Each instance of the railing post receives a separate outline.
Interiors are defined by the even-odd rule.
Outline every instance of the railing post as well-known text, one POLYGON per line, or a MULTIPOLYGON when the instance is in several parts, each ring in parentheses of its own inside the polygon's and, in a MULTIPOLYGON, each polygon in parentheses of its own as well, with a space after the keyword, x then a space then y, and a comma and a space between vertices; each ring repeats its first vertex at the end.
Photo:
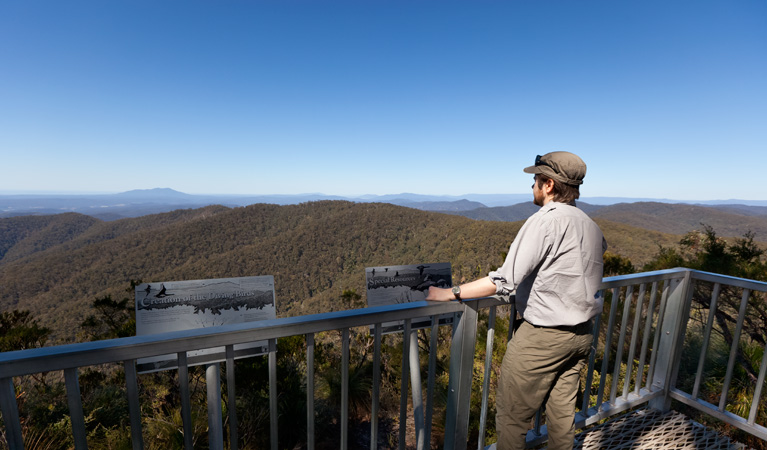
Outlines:
POLYGON ((411 335, 411 319, 406 319, 404 323, 402 355, 402 368, 400 396, 399 434, 398 449, 402 450, 406 449, 406 440, 407 432, 406 428, 407 414, 407 407, 408 385, 407 373, 409 373, 409 367, 410 361, 408 356, 409 342, 411 335))
POLYGON ((277 390, 277 360, 276 356, 277 348, 277 339, 270 339, 268 344, 269 348, 268 360, 269 380, 269 396, 270 400, 269 404, 270 416, 270 446, 271 450, 278 450, 278 413, 277 390))
POLYGON ((307 450, 315 450, 315 417, 314 394, 314 378, 315 376, 314 361, 315 336, 312 332, 306 335, 306 351, 307 357, 306 379, 307 411, 307 450))
MULTIPOLYGON (((380 391, 380 387, 381 371, 380 367, 382 331, 382 323, 376 323, 374 329, 374 336, 373 379, 371 406, 371 435, 370 450, 377 450, 379 417, 380 391)), ((314 450, 312 447, 307 450, 314 450)))
POLYGON ((469 413, 473 372, 473 363, 476 340, 478 313, 476 307, 476 302, 468 302, 464 304, 464 309, 457 321, 451 345, 451 353, 449 371, 448 398, 447 403, 444 446, 445 450, 466 449, 468 440, 469 413))
POLYGON ((350 348, 350 329, 345 327, 342 331, 342 355, 341 378, 341 421, 340 419, 341 434, 340 438, 341 442, 340 446, 341 450, 348 450, 348 444, 349 400, 349 370, 350 348))
POLYGON ((425 445, 424 439, 425 435, 424 428, 425 430, 422 390, 420 360, 418 352, 418 331, 411 329, 411 333, 408 352, 409 356, 409 365, 411 381, 410 380, 416 438, 416 450, 423 450, 425 445))
POLYGON ((5 426, 6 434, 6 440, 9 446, 10 450, 23 450, 24 446, 17 403, 16 402, 15 390, 12 378, 0 378, 0 408, 5 426))
POLYGON ((225 350, 226 358, 227 395, 228 403, 229 432, 230 450, 238 450, 239 446, 238 442, 239 438, 238 431, 238 420, 236 408, 235 364, 234 357, 234 345, 228 345, 225 350))
POLYGON ((70 419, 74 442, 74 446, 76 450, 87 450, 87 442, 85 426, 85 422, 79 385, 77 369, 74 368, 64 370, 70 419))
POLYGON ((650 407, 662 411, 668 411, 671 407, 670 391, 673 384, 686 329, 689 304, 693 291, 691 271, 687 270, 682 278, 676 278, 669 280, 669 291, 662 323, 658 324, 656 329, 660 336, 657 352, 656 365, 653 373, 652 388, 662 388, 665 394, 650 401, 650 407))
POLYGON ((137 372, 135 359, 124 360, 124 366, 126 381, 126 391, 129 408, 129 412, 132 446, 133 450, 144 450, 143 437, 141 423, 141 410, 140 405, 137 372))
POLYGON ((220 376, 220 368, 218 363, 206 364, 206 379, 207 391, 209 435, 209 448, 212 450, 223 450, 223 429, 220 376))
POLYGON ((193 450, 194 438, 194 432, 191 413, 191 399, 189 383, 188 368, 188 358, 186 352, 178 352, 177 358, 179 386, 181 405, 181 411, 184 436, 184 450, 193 450))

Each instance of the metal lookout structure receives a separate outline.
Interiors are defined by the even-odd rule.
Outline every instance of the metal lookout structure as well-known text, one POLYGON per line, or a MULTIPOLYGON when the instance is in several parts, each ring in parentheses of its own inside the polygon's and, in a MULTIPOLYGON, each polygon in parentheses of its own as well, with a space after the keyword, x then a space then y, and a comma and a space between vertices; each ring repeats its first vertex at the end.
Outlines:
MULTIPOLYGON (((307 433, 305 447, 313 450, 319 439, 315 435, 314 342, 317 333, 339 329, 342 337, 342 404, 339 441, 342 449, 348 448, 348 388, 350 328, 371 326, 374 343, 370 449, 376 448, 378 429, 380 360, 383 322, 404 321, 403 354, 401 378, 400 425, 413 416, 417 449, 429 448, 434 417, 435 355, 432 350, 424 379, 409 367, 419 364, 416 336, 410 321, 425 316, 432 317, 431 340, 437 340, 438 317, 453 313, 451 342, 448 395, 444 423, 444 449, 466 449, 469 441, 470 405, 473 381, 481 376, 482 401, 478 449, 494 445, 485 439, 493 346, 508 336, 495 337, 497 315, 516 312, 497 297, 446 303, 419 302, 136 337, 44 348, 0 354, 0 396, 5 438, 11 450, 25 449, 13 378, 42 372, 63 371, 67 392, 72 435, 77 450, 89 448, 77 372, 86 367, 103 364, 122 364, 125 370, 133 449, 144 449, 136 360, 169 353, 177 356, 186 449, 192 449, 187 352, 224 346, 226 362, 207 364, 209 448, 223 450, 227 431, 231 448, 238 448, 236 408, 230 408, 228 420, 222 421, 220 367, 225 364, 228 401, 234 405, 236 379, 233 345, 264 340, 269 342, 269 365, 271 449, 278 449, 277 377, 276 341, 289 336, 304 336, 306 344, 307 433), (486 341, 484 358, 475 351, 478 339, 486 341), (477 362, 485 364, 483 374, 474 373, 477 362), (477 333, 487 328, 486 337, 477 333)), ((750 301, 766 301, 767 283, 684 269, 674 269, 605 278, 601 287, 606 298, 604 313, 597 320, 592 351, 582 389, 586 389, 576 416, 576 427, 584 430, 575 442, 581 448, 681 448, 679 442, 693 442, 696 448, 736 448, 734 444, 673 411, 673 404, 682 404, 767 441, 767 427, 757 422, 757 412, 763 396, 767 358, 760 360, 758 379, 750 393, 751 407, 744 416, 730 411, 730 386, 736 364, 736 356, 750 301), (732 313, 735 320, 723 387, 716 402, 702 395, 707 357, 716 327, 715 314, 725 293, 739 296, 740 308, 732 313), (679 373, 683 353, 693 351, 699 364, 693 373, 679 373), (701 343, 691 347, 687 342, 693 309, 697 317, 695 333, 701 343), (693 298, 705 291, 707 308, 693 307, 693 298)), ((539 419, 527 435, 530 446, 546 442, 546 429, 539 419)), ((405 448, 406 426, 399 426, 399 447, 405 448)))

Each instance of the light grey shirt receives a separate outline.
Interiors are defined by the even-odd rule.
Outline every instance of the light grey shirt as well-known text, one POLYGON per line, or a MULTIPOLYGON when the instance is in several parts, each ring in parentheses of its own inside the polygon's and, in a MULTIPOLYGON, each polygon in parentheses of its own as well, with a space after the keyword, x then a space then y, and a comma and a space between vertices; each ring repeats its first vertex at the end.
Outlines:
POLYGON ((512 243, 503 266, 496 271, 490 272, 489 277, 496 285, 496 293, 502 295, 515 294, 517 310, 523 318, 534 325, 547 326, 575 325, 586 321, 602 311, 603 301, 598 289, 603 276, 603 257, 607 244, 599 227, 577 207, 557 202, 549 202, 527 220, 512 243))

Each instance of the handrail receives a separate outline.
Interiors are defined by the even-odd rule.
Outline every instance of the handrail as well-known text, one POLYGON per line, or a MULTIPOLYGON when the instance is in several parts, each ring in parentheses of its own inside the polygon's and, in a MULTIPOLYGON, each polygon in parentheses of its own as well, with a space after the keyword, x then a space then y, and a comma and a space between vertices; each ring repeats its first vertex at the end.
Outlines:
POLYGON ((267 320, 256 322, 233 324, 190 330, 185 330, 142 336, 137 336, 0 353, 0 372, 3 378, 114 362, 237 344, 368 325, 383 322, 397 321, 415 317, 445 314, 463 311, 463 305, 456 302, 429 302, 422 301, 409 303, 267 320))

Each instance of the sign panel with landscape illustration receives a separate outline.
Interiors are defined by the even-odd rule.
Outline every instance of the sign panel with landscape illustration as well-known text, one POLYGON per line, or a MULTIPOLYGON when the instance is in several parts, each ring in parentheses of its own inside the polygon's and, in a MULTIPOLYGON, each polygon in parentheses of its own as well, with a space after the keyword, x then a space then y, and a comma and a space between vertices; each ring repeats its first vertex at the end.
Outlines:
MULTIPOLYGON (((449 289, 452 285, 451 263, 434 263, 432 264, 424 264, 374 267, 366 268, 367 304, 370 307, 412 302, 425 300, 429 287, 434 286, 449 289)), ((411 324, 413 328, 419 328, 431 326, 431 318, 425 317, 412 320, 411 324)), ((403 323, 385 323, 384 332, 391 332, 403 329, 403 323)), ((440 323, 452 323, 452 314, 450 317, 440 318, 440 323)))
MULTIPOLYGON (((146 283, 137 286, 135 290, 136 326, 137 335, 144 335, 272 319, 276 319, 274 280, 272 276, 250 277, 146 283)), ((169 369, 177 366, 176 355, 165 355, 138 360, 139 371, 145 372, 169 369)), ((220 347, 189 352, 187 356, 190 365, 208 363, 224 360, 224 348, 220 347)), ((254 342, 247 344, 242 344, 234 347, 236 357, 251 356, 268 352, 267 342, 254 342)))

